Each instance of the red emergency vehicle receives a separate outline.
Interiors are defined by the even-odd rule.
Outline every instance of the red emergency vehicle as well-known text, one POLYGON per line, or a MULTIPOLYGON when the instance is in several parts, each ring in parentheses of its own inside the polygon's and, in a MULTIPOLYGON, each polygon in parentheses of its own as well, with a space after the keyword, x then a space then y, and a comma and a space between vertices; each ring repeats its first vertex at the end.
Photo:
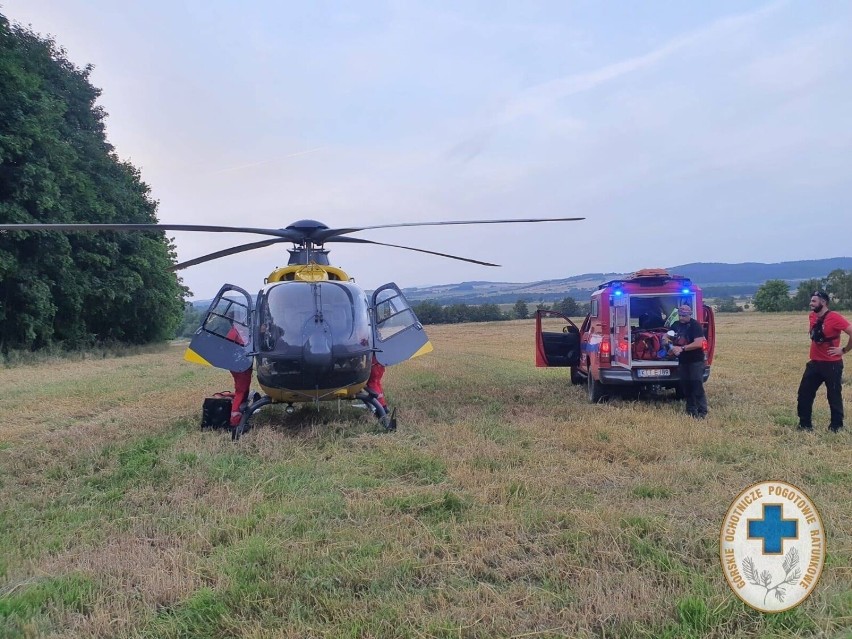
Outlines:
POLYGON ((555 311, 543 310, 536 311, 536 366, 541 367, 570 367, 572 384, 587 384, 589 401, 596 402, 617 389, 650 387, 679 389, 678 360, 670 352, 672 338, 669 333, 671 325, 677 321, 678 305, 688 304, 692 307, 695 319, 702 323, 706 337, 704 382, 708 379, 715 349, 715 323, 713 310, 704 304, 701 289, 685 277, 669 273, 663 269, 643 269, 625 278, 604 282, 592 293, 589 313, 579 328, 567 317, 555 311))

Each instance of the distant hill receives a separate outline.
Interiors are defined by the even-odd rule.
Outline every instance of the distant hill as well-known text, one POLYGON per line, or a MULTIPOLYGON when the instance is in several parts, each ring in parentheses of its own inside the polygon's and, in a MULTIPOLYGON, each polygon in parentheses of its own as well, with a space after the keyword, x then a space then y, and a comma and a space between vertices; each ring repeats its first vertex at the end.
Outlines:
MULTIPOLYGON (((609 272, 605 273, 588 273, 565 278, 523 283, 473 281, 424 287, 403 288, 403 292, 410 302, 430 300, 443 304, 458 304, 513 303, 521 298, 529 302, 547 302, 558 301, 570 296, 583 302, 600 283, 628 275, 624 273, 609 272)), ((669 272, 689 277, 701 287, 706 297, 751 296, 766 280, 775 279, 786 280, 794 289, 801 280, 822 278, 835 269, 852 270, 852 257, 836 257, 817 260, 804 260, 765 264, 753 262, 735 264, 702 262, 666 267, 669 272)), ((212 300, 192 300, 193 307, 206 310, 212 300)))
MULTIPOLYGON (((822 278, 835 269, 852 270, 852 257, 838 257, 816 260, 804 260, 765 264, 754 262, 734 264, 718 263, 693 263, 667 267, 668 272, 688 277, 701 287, 706 297, 751 296, 766 281, 772 279, 786 280, 794 289, 801 280, 822 278)), ((624 276, 628 273, 589 273, 561 279, 545 280, 529 283, 519 283, 474 281, 425 287, 404 288, 403 292, 410 301, 432 300, 442 304, 458 304, 510 303, 523 299, 529 302, 557 301, 570 296, 582 302, 601 283, 624 276)))

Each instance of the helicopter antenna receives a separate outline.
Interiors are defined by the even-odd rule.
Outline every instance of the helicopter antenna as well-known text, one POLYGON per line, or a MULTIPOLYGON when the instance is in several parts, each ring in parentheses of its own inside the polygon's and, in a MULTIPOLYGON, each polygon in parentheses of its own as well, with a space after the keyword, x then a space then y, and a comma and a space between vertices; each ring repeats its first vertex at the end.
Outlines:
POLYGON ((322 310, 323 306, 322 301, 322 288, 315 283, 312 284, 314 297, 315 309, 316 309, 315 316, 315 323, 322 323, 324 320, 322 310))

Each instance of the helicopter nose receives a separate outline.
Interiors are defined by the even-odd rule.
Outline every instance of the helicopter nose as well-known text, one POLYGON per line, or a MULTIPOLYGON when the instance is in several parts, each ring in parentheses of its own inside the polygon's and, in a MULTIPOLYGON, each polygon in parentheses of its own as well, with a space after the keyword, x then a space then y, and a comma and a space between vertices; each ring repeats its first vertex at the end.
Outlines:
POLYGON ((317 329, 308 334, 304 346, 303 354, 305 367, 315 370, 327 370, 331 369, 333 361, 332 357, 331 338, 328 332, 318 327, 317 329))

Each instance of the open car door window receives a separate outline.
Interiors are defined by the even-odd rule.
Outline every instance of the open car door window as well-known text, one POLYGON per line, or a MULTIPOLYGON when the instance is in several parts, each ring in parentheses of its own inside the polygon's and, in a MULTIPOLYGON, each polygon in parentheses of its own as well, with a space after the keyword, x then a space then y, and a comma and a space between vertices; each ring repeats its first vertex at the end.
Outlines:
POLYGON ((390 366, 431 351, 432 347, 422 326, 402 293, 394 283, 388 283, 375 290, 371 299, 371 306, 374 320, 373 329, 376 361, 385 366, 390 366))
POLYGON ((562 367, 577 366, 580 361, 580 331, 571 319, 556 311, 548 310, 537 310, 535 315, 536 319, 536 367, 562 367))
POLYGON ((226 284, 220 290, 209 306, 203 322, 194 335, 184 357, 189 361, 212 366, 236 372, 244 371, 252 367, 252 298, 246 291, 234 285, 226 284))

